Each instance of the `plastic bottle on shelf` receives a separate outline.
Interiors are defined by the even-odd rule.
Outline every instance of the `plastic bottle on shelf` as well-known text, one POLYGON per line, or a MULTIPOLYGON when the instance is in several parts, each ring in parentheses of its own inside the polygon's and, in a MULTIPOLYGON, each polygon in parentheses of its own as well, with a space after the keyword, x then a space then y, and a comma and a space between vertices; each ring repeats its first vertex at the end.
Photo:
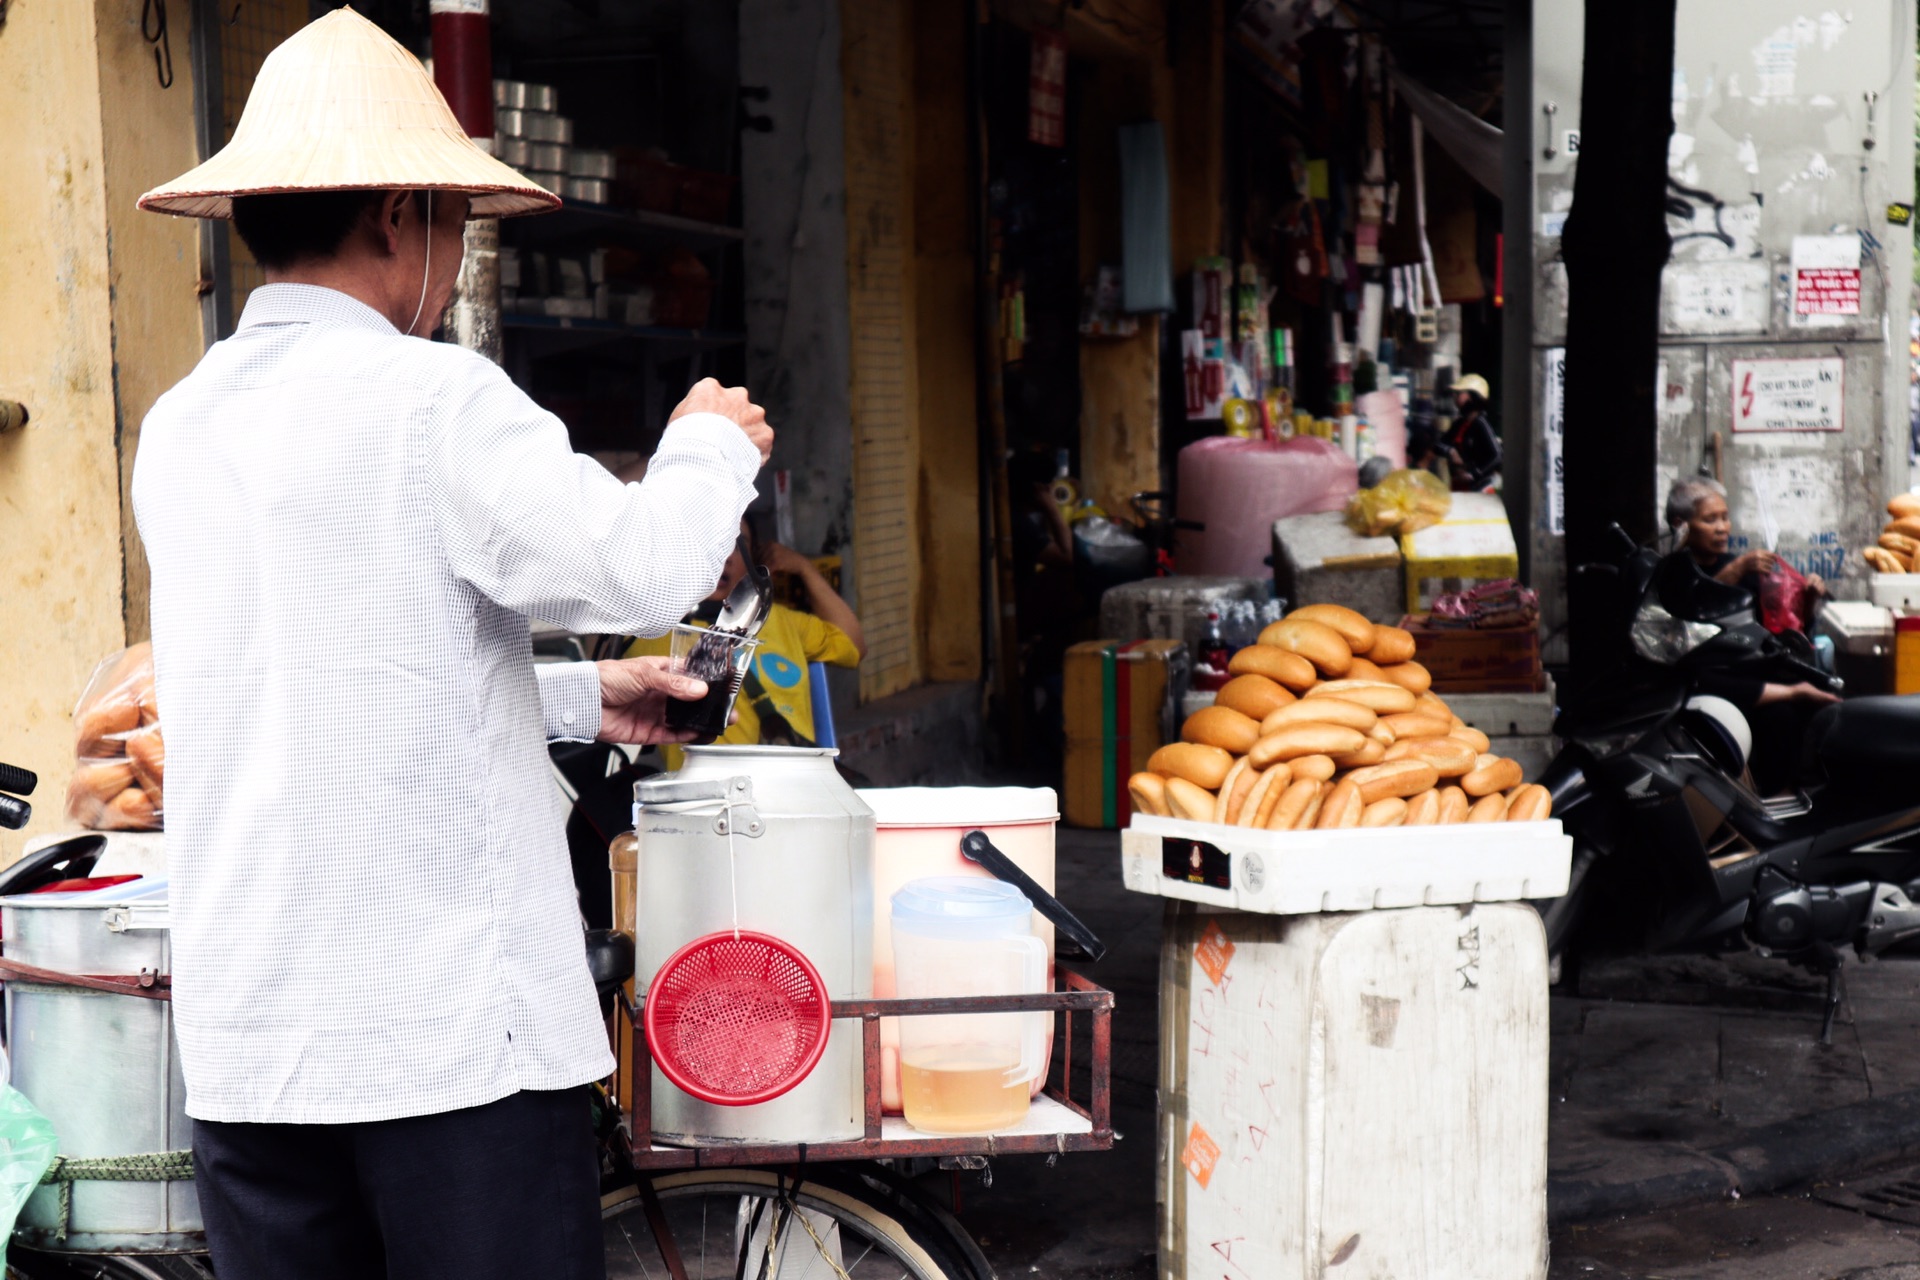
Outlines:
POLYGON ((1228 668, 1233 654, 1223 634, 1218 610, 1209 610, 1208 623, 1201 643, 1199 655, 1195 664, 1194 685, 1197 689, 1213 691, 1222 688, 1230 678, 1228 668))

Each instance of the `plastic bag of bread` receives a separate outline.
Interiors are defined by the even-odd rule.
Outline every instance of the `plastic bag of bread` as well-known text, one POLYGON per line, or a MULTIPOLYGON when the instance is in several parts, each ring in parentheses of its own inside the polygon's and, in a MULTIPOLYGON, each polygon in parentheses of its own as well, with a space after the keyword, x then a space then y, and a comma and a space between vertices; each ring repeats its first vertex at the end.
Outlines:
POLYGON ((67 793, 67 818, 87 828, 111 830, 161 830, 162 824, 164 773, 164 745, 155 696, 151 645, 143 642, 104 659, 96 668, 75 709, 76 765, 67 793))
POLYGON ((1348 503, 1346 519, 1353 531, 1364 536, 1396 536, 1413 533, 1443 521, 1451 510, 1451 494, 1446 485, 1430 472, 1417 469, 1404 469, 1391 473, 1375 487, 1359 491, 1348 503))

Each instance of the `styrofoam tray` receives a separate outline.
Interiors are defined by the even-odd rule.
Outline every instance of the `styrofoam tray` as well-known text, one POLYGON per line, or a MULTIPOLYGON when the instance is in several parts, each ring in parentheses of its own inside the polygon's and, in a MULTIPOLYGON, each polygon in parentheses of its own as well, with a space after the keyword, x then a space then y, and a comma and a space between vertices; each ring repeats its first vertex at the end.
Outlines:
POLYGON ((1874 573, 1867 577, 1870 602, 1880 607, 1902 610, 1920 608, 1920 574, 1892 574, 1874 573))
POLYGON ((1262 831, 1137 814, 1122 835, 1123 878, 1127 889, 1237 910, 1271 914, 1307 914, 1560 897, 1568 890, 1572 843, 1558 821, 1292 832, 1262 831), (1203 875, 1204 884, 1166 873, 1170 862, 1184 873, 1203 875))

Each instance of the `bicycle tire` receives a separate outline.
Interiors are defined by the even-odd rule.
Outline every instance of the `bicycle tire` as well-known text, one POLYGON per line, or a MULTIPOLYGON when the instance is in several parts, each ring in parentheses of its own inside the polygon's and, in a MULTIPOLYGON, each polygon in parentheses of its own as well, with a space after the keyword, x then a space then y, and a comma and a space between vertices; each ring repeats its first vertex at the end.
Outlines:
MULTIPOLYGON (((898 1197, 863 1180, 824 1173, 807 1175, 796 1188, 792 1179, 764 1169, 707 1169, 659 1175, 652 1181, 691 1280, 759 1280, 764 1259, 752 1237, 765 1213, 785 1191, 797 1207, 825 1217, 837 1228, 841 1255, 837 1266, 825 1242, 804 1232, 805 1220, 788 1217, 785 1223, 801 1223, 801 1231, 784 1225, 774 1247, 780 1263, 767 1274, 780 1280, 825 1280, 982 1280, 966 1256, 956 1256, 954 1241, 922 1214, 905 1212, 898 1197)), ((660 1280, 668 1274, 657 1249, 638 1184, 614 1190, 601 1199, 609 1280, 660 1280)))

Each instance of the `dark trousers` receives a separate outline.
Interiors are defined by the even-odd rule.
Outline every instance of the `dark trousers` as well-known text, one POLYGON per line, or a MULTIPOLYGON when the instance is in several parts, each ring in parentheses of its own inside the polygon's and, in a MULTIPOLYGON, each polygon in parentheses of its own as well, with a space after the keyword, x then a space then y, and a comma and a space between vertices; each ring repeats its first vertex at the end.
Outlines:
POLYGON ((549 1092, 521 1092, 483 1106, 440 1114, 376 1122, 329 1125, 195 1122, 193 1140, 195 1184, 219 1280, 488 1280, 605 1280, 599 1206, 598 1159, 586 1089, 549 1092))

